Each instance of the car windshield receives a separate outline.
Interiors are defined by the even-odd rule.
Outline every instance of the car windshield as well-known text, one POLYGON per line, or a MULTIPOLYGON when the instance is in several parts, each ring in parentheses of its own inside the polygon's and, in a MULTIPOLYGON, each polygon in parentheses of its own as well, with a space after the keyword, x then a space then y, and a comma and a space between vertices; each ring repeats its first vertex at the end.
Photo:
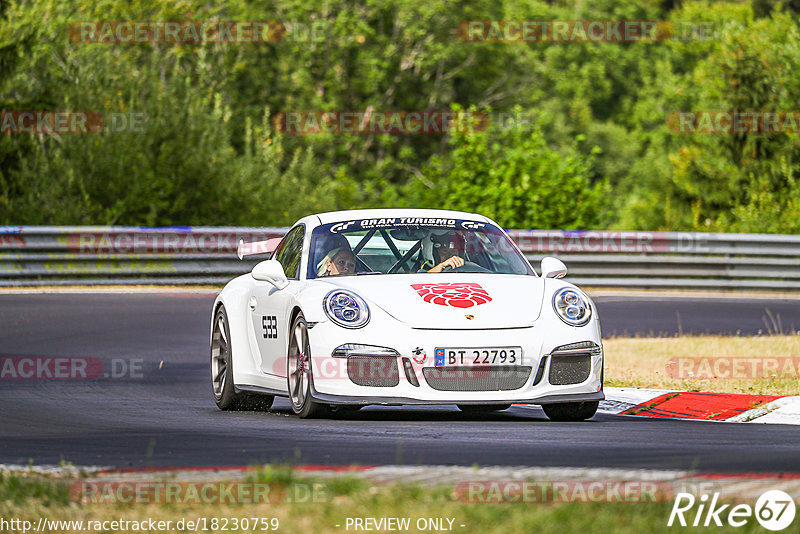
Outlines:
POLYGON ((314 229, 311 239, 307 278, 350 275, 456 272, 534 275, 530 265, 503 231, 496 226, 483 222, 458 219, 397 217, 393 218, 355 220, 322 225, 314 229))

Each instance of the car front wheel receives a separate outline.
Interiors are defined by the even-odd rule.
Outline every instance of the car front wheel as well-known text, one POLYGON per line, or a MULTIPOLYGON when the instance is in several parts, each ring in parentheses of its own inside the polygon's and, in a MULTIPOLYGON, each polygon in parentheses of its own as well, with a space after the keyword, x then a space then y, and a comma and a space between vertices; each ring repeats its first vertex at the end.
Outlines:
POLYGON ((287 357, 287 384, 293 412, 301 418, 311 418, 327 415, 328 406, 314 401, 311 396, 311 386, 313 382, 310 345, 307 324, 301 311, 296 318, 292 327, 287 357))

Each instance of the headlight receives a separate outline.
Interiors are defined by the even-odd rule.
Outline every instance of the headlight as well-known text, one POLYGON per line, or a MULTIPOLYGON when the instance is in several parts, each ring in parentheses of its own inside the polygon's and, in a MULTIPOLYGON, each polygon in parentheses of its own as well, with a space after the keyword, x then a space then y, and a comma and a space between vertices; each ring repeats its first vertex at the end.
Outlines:
POLYGON ((365 301, 360 297, 354 293, 344 290, 335 290, 328 293, 323 302, 323 307, 328 317, 335 323, 340 326, 347 328, 359 328, 364 326, 368 323, 370 316, 368 307, 365 301))
POLYGON ((556 292, 554 296, 553 303, 554 308, 560 318, 566 323, 572 326, 582 326, 588 323, 592 315, 592 310, 587 297, 583 296, 580 292, 570 288, 565 288, 556 292))

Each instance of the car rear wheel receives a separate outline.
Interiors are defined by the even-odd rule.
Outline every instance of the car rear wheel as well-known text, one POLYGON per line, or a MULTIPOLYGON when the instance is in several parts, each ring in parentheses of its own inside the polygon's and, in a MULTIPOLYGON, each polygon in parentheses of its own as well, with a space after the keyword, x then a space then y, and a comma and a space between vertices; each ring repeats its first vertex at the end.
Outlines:
POLYGON ((211 345, 211 366, 212 389, 215 401, 220 410, 269 410, 274 400, 274 396, 243 393, 236 393, 233 381, 233 369, 232 346, 229 325, 225 307, 221 305, 214 316, 211 345))
POLYGON ((469 414, 473 414, 477 415, 482 414, 488 414, 499 411, 505 410, 511 407, 511 404, 499 404, 495 405, 457 405, 460 411, 469 414))
POLYGON ((584 421, 594 416, 599 406, 599 401, 590 401, 588 402, 545 404, 541 406, 549 419, 555 421, 584 421))
POLYGON ((292 327, 287 357, 287 384, 293 412, 301 418, 311 418, 327 415, 329 407, 313 400, 311 396, 311 386, 313 382, 310 345, 307 324, 301 311, 296 318, 292 327))

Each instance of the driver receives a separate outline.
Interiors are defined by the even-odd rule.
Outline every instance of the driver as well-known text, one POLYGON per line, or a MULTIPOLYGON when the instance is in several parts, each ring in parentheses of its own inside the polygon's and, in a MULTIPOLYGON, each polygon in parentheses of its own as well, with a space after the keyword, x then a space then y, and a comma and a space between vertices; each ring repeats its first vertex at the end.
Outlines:
POLYGON ((317 265, 317 275, 320 277, 342 275, 351 275, 355 273, 356 265, 356 260, 353 253, 348 246, 335 248, 328 252, 317 265))
POLYGON ((463 255, 465 239, 459 232, 453 231, 437 234, 432 233, 427 237, 424 249, 428 252, 427 256, 434 259, 428 261, 427 264, 434 263, 433 267, 426 271, 430 273, 438 273, 443 271, 447 267, 454 269, 465 265, 465 260, 460 256, 463 255))

